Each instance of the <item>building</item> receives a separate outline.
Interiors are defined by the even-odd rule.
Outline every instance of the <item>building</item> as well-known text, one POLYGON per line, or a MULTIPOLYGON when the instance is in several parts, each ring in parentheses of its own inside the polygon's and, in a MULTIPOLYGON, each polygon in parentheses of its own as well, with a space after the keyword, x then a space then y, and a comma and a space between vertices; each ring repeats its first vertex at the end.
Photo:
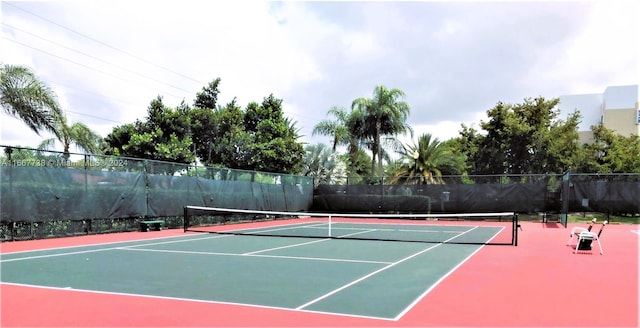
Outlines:
POLYGON ((566 118, 568 114, 576 110, 582 115, 582 120, 578 127, 578 131, 580 136, 580 143, 587 143, 592 140, 591 125, 598 125, 602 123, 605 128, 610 129, 623 136, 629 136, 633 134, 640 135, 640 113, 638 93, 638 85, 628 85, 624 86, 608 86, 603 93, 568 95, 559 96, 560 101, 558 105, 560 112, 560 118, 566 118))

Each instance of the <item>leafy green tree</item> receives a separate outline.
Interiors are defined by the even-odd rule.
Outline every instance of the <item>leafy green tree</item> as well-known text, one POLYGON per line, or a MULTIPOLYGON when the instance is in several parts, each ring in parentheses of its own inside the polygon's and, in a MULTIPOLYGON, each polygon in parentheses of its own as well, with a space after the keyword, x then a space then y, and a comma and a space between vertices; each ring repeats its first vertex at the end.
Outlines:
POLYGON ((579 158, 578 135, 576 131, 579 120, 579 112, 571 113, 566 121, 558 120, 557 116, 559 112, 556 108, 559 98, 548 100, 541 97, 534 99, 525 99, 524 103, 515 105, 500 103, 486 112, 490 120, 479 125, 487 133, 481 133, 472 128, 462 126, 461 136, 454 143, 467 157, 470 174, 514 174, 537 173, 559 173, 571 168, 572 161, 579 158))
POLYGON ((38 147, 40 149, 50 149, 54 147, 56 140, 62 144, 63 148, 63 158, 68 160, 70 156, 70 148, 73 144, 79 149, 90 154, 101 154, 103 147, 103 141, 102 137, 81 122, 76 122, 71 125, 68 124, 65 116, 54 115, 55 124, 56 138, 50 138, 43 141, 41 143, 38 147))
POLYGON ((359 150, 362 142, 357 137, 364 135, 360 130, 364 125, 358 123, 364 121, 358 116, 359 112, 353 111, 348 112, 342 107, 332 106, 327 114, 335 117, 335 120, 324 120, 318 123, 312 131, 312 135, 323 135, 333 137, 332 151, 336 151, 339 145, 347 146, 348 156, 348 169, 352 174, 357 171, 355 167, 359 150))
POLYGON ((351 141, 354 137, 349 130, 347 124, 350 112, 348 112, 342 107, 333 106, 328 110, 328 115, 334 116, 336 120, 324 120, 316 124, 312 132, 312 136, 319 135, 330 136, 333 138, 332 149, 335 153, 338 145, 349 145, 351 141))
POLYGON ((46 85, 29 69, 23 66, 7 65, 2 65, 0 68, 0 103, 4 112, 12 116, 19 118, 32 130, 38 134, 42 130, 47 130, 56 133, 54 116, 62 116, 62 111, 58 103, 54 92, 46 85))
POLYGON ((178 108, 169 108, 164 105, 161 96, 153 100, 149 107, 146 121, 139 121, 114 128, 113 132, 105 139, 109 145, 107 154, 131 156, 183 163, 193 162, 197 156, 207 166, 220 166, 229 168, 294 174, 300 171, 304 152, 295 123, 283 116, 282 101, 271 95, 264 98, 262 103, 250 102, 244 112, 237 104, 235 98, 225 106, 218 106, 217 101, 220 81, 218 77, 206 86, 196 96, 193 109, 183 102, 178 108))
POLYGON ((24 161, 36 159, 38 158, 37 154, 33 150, 29 149, 20 148, 20 146, 16 146, 14 147, 4 147, 4 153, 3 160, 12 161, 24 161))
MULTIPOLYGON (((384 86, 380 85, 375 87, 372 98, 357 98, 352 103, 352 110, 356 111, 356 117, 362 118, 362 130, 357 131, 363 133, 357 137, 360 139, 367 139, 372 153, 372 172, 376 172, 375 167, 376 159, 378 160, 379 176, 382 172, 382 162, 383 158, 382 141, 385 136, 389 142, 393 143, 396 136, 409 132, 413 135, 413 130, 406 122, 410 111, 410 107, 404 100, 405 94, 402 90, 395 88, 389 89, 384 86)), ((352 128, 358 125, 354 124, 352 128)))
POLYGON ((452 145, 446 142, 441 142, 438 138, 434 138, 431 134, 425 133, 418 138, 418 143, 410 146, 405 146, 402 152, 400 152, 401 157, 393 168, 391 173, 392 179, 392 183, 398 183, 410 182, 426 184, 443 183, 442 179, 443 175, 458 175, 464 173, 465 163, 465 158, 463 154, 455 152, 452 145))
POLYGON ((219 114, 217 110, 209 108, 197 108, 190 109, 187 114, 190 121, 189 132, 194 144, 196 154, 202 163, 209 165, 214 164, 216 139, 220 136, 219 125, 219 114))
POLYGON ((249 150, 247 168, 262 171, 295 174, 300 172, 304 150, 301 143, 297 141, 300 136, 294 122, 283 116, 282 100, 270 95, 265 97, 260 105, 254 102, 248 105, 244 117, 244 127, 254 141, 249 150))
POLYGON ((134 123, 116 127, 105 139, 108 146, 107 155, 127 156, 182 163, 193 163, 195 158, 189 123, 189 118, 184 112, 185 108, 180 109, 165 107, 160 96, 150 102, 147 114, 147 121, 138 120, 134 123))
POLYGON ((579 140, 578 127, 581 117, 580 112, 576 111, 573 113, 569 114, 566 121, 561 119, 556 120, 552 123, 548 133, 544 135, 543 144, 547 144, 546 148, 540 148, 539 153, 547 155, 540 159, 536 165, 542 167, 541 171, 547 173, 560 173, 570 169, 575 170, 579 164, 580 159, 583 155, 583 150, 578 141, 579 140))
POLYGON ((583 145, 584 155, 582 160, 579 164, 578 170, 585 173, 640 173, 640 137, 633 135, 627 137, 617 134, 612 130, 606 128, 602 124, 591 127, 593 134, 593 142, 583 145))
POLYGON ((244 113, 241 107, 236 102, 235 97, 230 103, 216 111, 216 121, 214 129, 216 130, 216 138, 211 144, 212 154, 210 163, 220 165, 224 167, 233 168, 251 169, 250 163, 251 155, 251 148, 253 144, 253 139, 250 133, 245 130, 243 122, 244 120, 244 113))
POLYGON ((216 78, 205 87, 198 93, 196 95, 194 102, 194 107, 199 108, 212 109, 216 109, 217 104, 217 100, 219 92, 219 85, 221 81, 221 78, 216 78))
POLYGON ((338 155, 342 160, 348 164, 349 170, 348 175, 351 182, 354 178, 363 177, 368 177, 372 176, 371 167, 371 158, 365 150, 361 148, 357 148, 355 154, 350 154, 338 155))
POLYGON ((219 117, 220 108, 218 108, 217 101, 219 92, 220 78, 216 78, 200 91, 196 95, 193 109, 187 109, 186 113, 190 119, 190 134, 193 140, 196 154, 205 165, 213 165, 219 163, 216 159, 216 141, 220 135, 219 126, 222 120, 219 117))
POLYGON ((314 177, 314 187, 316 187, 320 184, 331 184, 346 178, 345 165, 336 155, 334 151, 325 144, 319 143, 320 144, 308 145, 305 148, 305 154, 303 160, 304 162, 301 174, 305 176, 310 176, 314 177))

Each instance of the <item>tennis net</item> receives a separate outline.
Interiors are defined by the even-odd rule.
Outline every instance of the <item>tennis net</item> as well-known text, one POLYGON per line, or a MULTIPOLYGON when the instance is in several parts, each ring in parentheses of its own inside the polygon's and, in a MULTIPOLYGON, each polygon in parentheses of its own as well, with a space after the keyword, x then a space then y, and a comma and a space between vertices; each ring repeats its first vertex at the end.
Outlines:
POLYGON ((349 214, 304 212, 281 212, 194 206, 184 206, 184 231, 234 235, 345 239, 440 243, 462 244, 517 245, 518 215, 513 212, 484 213, 436 214, 349 214))

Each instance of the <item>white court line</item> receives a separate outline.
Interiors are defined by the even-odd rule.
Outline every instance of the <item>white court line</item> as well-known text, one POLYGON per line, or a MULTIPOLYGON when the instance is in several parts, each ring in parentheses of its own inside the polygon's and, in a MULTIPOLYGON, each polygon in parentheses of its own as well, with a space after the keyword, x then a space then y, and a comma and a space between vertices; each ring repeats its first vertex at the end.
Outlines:
POLYGON ((479 245, 478 249, 472 252, 469 256, 464 259, 458 264, 452 268, 452 269, 439 279, 418 297, 408 306, 394 318, 395 322, 399 320, 407 313, 412 309, 428 294, 456 270, 466 262, 481 249, 486 245, 479 245))
POLYGON ((359 263, 382 264, 388 264, 392 262, 358 260, 327 258, 306 257, 286 256, 273 255, 255 254, 243 254, 231 253, 213 252, 191 251, 164 250, 152 249, 140 249, 124 247, 120 247, 119 250, 125 250, 136 251, 149 252, 170 253, 185 254, 206 255, 225 256, 248 257, 277 258, 285 259, 306 260, 321 261, 340 262, 359 263))
POLYGON ((302 243, 297 243, 295 244, 278 247, 260 250, 241 254, 242 255, 251 255, 270 251, 275 250, 283 249, 301 246, 311 244, 328 241, 328 240, 332 240, 328 238, 326 239, 316 240, 308 242, 302 243))
MULTIPOLYGON (((269 251, 282 249, 295 247, 307 245, 332 240, 332 238, 324 238, 326 239, 317 240, 309 242, 300 243, 272 248, 261 250, 245 253, 242 255, 249 255, 256 254, 269 251)), ((358 232, 336 237, 336 238, 340 238, 349 237, 355 235, 360 234, 377 231, 376 229, 365 230, 359 229, 351 229, 354 230, 358 230, 358 232)))
MULTIPOLYGON (((439 231, 435 230, 419 230, 405 229, 401 229, 397 231, 404 232, 409 232, 428 233, 460 233, 465 231, 459 231, 443 230, 439 231)), ((475 226, 471 228, 474 229, 479 227, 477 226, 475 226)))
POLYGON ((236 233, 243 234, 241 233, 252 234, 256 234, 268 232, 287 230, 302 228, 312 228, 317 227, 323 225, 327 225, 327 222, 322 222, 310 225, 306 224, 299 223, 281 226, 278 226, 278 228, 270 229, 263 230, 259 228, 250 228, 240 229, 228 230, 220 231, 220 233, 236 233))
MULTIPOLYGON (((368 229, 364 228, 344 227, 333 227, 332 225, 332 230, 344 230, 367 231, 372 231, 395 232, 414 232, 437 233, 460 233, 464 231, 457 230, 459 231, 426 230, 418 229, 414 230, 410 229, 402 229, 380 228, 374 228, 368 229)), ((307 226, 302 228, 327 229, 324 227, 319 227, 307 226)))
POLYGON ((636 234, 640 234, 640 230, 631 230, 631 232, 636 234))
POLYGON ((362 234, 370 232, 375 232, 379 231, 388 232, 388 231, 395 232, 408 232, 431 233, 454 233, 459 235, 452 238, 455 238, 469 231, 479 228, 479 226, 474 226, 470 229, 465 231, 441 231, 423 230, 397 229, 370 229, 366 230, 359 228, 332 228, 335 230, 357 230, 358 232, 353 233, 341 236, 337 236, 338 239, 348 237, 355 235, 362 234))
MULTIPOLYGON (((432 223, 432 221, 427 221, 428 223, 416 223, 394 222, 377 222, 373 223, 369 222, 361 222, 343 221, 339 221, 340 217, 334 217, 332 224, 362 225, 402 226, 425 227, 434 227, 438 228, 455 227, 476 227, 465 224, 442 224, 432 223)), ((504 228, 504 225, 483 225, 482 227, 500 228, 504 228)), ((499 221, 508 224, 512 224, 514 221, 499 221)))
POLYGON ((117 249, 119 247, 113 247, 109 248, 105 248, 89 250, 73 252, 62 253, 56 254, 52 254, 33 256, 19 258, 7 259, 0 260, 0 263, 3 263, 17 261, 28 260, 42 258, 49 258, 63 256, 80 254, 97 252, 117 249))
MULTIPOLYGON (((180 298, 146 295, 121 293, 113 292, 105 292, 88 290, 74 289, 76 291, 103 294, 107 294, 136 296, 150 298, 169 299, 220 304, 233 304, 253 307, 264 308, 278 309, 302 312, 328 314, 349 317, 356 317, 392 321, 397 321, 405 314, 427 294, 431 290, 446 277, 446 275, 425 292, 394 319, 382 317, 368 316, 350 314, 308 310, 301 309, 302 307, 310 305, 310 302, 295 309, 256 305, 251 304, 201 300, 184 298, 180 298)), ((389 264, 388 266, 368 275, 369 277, 376 273, 428 251, 445 243, 445 241, 399 261, 395 262, 356 261, 354 260, 332 259, 336 261, 353 262, 359 262, 379 264, 389 264)), ((133 248, 146 245, 130 245, 132 246, 108 248, 111 249, 120 249, 136 251, 150 251, 169 252, 161 250, 151 250, 137 249, 133 248)), ((0 284, 17 285, 40 288, 65 290, 69 289, 62 288, 1 282, 0 284)), ((291 258, 296 259, 319 260, 333 260, 324 258, 302 258, 260 255, 260 257, 291 258)), ((470 258, 481 248, 479 248, 472 254, 448 273, 447 276, 470 258)), ((206 255, 215 254, 219 255, 242 256, 238 254, 210 253, 198 252, 206 255)), ((447 241, 458 237, 472 230, 471 229, 447 240, 447 241)), ((123 242, 114 242, 106 244, 136 242, 134 241, 125 241, 123 242)), ((213 237, 201 238, 186 241, 196 241, 200 239, 208 239, 213 237)), ((166 242, 154 243, 152 245, 169 243, 174 241, 166 242)), ((162 239, 170 237, 161 237, 153 239, 162 239)), ((142 241, 147 241, 152 239, 143 239, 142 241)), ((76 247, 86 247, 84 246, 73 246, 76 247)), ((171 252, 181 252, 179 251, 168 251, 171 252)), ((338 291, 333 291, 332 294, 338 291)))
POLYGON ((361 234, 372 232, 379 231, 378 229, 370 229, 366 230, 358 229, 356 230, 360 230, 360 231, 353 233, 340 236, 337 236, 338 239, 352 236, 356 235, 361 234))
POLYGON ((186 242, 205 240, 223 238, 227 237, 231 237, 231 235, 215 235, 211 236, 202 238, 197 238, 185 240, 171 241, 160 242, 154 243, 141 244, 128 246, 123 246, 120 248, 130 248, 137 247, 152 246, 157 245, 168 244, 186 242))
POLYGON ((421 251, 399 260, 366 275, 353 281, 338 288, 306 303, 297 307, 296 309, 303 309, 328 297, 339 292, 364 280, 365 280, 374 275, 384 271, 399 264, 442 245, 450 240, 458 237, 475 229, 473 228, 448 239, 443 242, 429 247, 421 251))
MULTIPOLYGON (((47 258, 63 256, 90 253, 104 251, 114 250, 119 249, 124 247, 120 246, 118 247, 113 247, 94 249, 81 251, 52 254, 39 255, 8 259, 1 259, 0 263, 43 258, 47 258)), ((225 236, 215 236, 211 237, 201 238, 165 242, 157 243, 141 244, 137 245, 125 246, 126 247, 136 247, 159 244, 170 243, 184 242, 195 241, 203 239, 219 238, 225 236)), ((115 244, 128 243, 129 241, 125 242, 117 242, 101 244, 96 244, 89 246, 78 246, 49 249, 52 250, 74 248, 90 247, 111 244, 115 244)), ((139 240, 136 242, 147 241, 145 240, 139 240)), ((15 253, 6 253, 9 254, 17 254, 15 253)), ((36 251, 28 251, 31 252, 38 252, 36 251)), ((162 239, 161 237, 156 239, 162 239)))
POLYGON ((399 320, 414 307, 428 294, 445 279, 466 262, 474 255, 482 249, 488 243, 496 237, 503 229, 501 229, 492 237, 484 244, 480 246, 466 258, 459 263, 459 264, 454 267, 446 274, 437 281, 418 297, 406 308, 394 318, 395 322, 399 320))
POLYGON ((379 317, 348 314, 344 313, 303 310, 298 310, 290 308, 261 305, 246 303, 230 302, 210 300, 205 300, 153 295, 113 292, 81 289, 77 289, 66 287, 55 287, 25 284, 4 282, 0 282, 0 284, 25 287, 45 289, 55 290, 80 292, 96 294, 115 295, 119 296, 138 297, 154 299, 159 299, 181 301, 202 303, 228 305, 246 306, 246 307, 279 310, 308 313, 316 313, 334 315, 344 317, 350 317, 370 319, 389 321, 393 321, 391 318, 379 317))
POLYGON ((321 296, 306 303, 295 308, 298 310, 304 309, 304 308, 309 306, 336 293, 360 282, 376 274, 386 270, 394 266, 435 248, 443 244, 437 244, 418 252, 413 254, 398 261, 391 263, 384 267, 370 273, 349 283, 321 296))
POLYGON ((195 235, 189 235, 185 234, 183 235, 175 236, 159 237, 144 239, 139 239, 127 241, 119 241, 100 243, 81 245, 68 246, 48 248, 20 251, 12 252, 0 253, 0 255, 5 255, 25 253, 33 252, 50 251, 55 250, 75 248, 92 247, 97 246, 117 244, 126 243, 133 243, 137 242, 150 241, 162 239, 177 238, 189 237, 193 237, 195 235))

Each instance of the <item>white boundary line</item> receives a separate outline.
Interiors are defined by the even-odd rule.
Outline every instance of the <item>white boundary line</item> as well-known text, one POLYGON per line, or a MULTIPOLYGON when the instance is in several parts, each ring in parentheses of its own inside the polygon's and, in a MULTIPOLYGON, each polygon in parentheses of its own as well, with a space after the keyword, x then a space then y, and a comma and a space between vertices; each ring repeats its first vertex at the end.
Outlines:
POLYGON ((356 284, 369 278, 370 277, 388 269, 408 260, 443 245, 450 240, 456 238, 473 230, 478 227, 465 231, 456 236, 446 240, 444 242, 433 245, 423 250, 401 259, 390 264, 384 267, 372 272, 338 288, 297 307, 296 309, 303 309, 326 298, 343 290, 356 284))
POLYGON ((181 301, 203 303, 213 304, 232 305, 254 308, 258 308, 299 312, 324 314, 336 316, 362 318, 389 321, 394 321, 390 318, 369 316, 346 314, 346 313, 300 310, 290 308, 271 306, 267 306, 255 304, 250 304, 230 302, 182 298, 174 297, 149 295, 128 293, 113 292, 90 290, 80 289, 76 289, 65 287, 54 287, 4 282, 0 282, 0 284, 45 289, 64 291, 71 291, 87 293, 135 297, 181 301))
POLYGON ((0 255, 7 255, 25 253, 33 252, 50 251, 55 250, 75 248, 92 247, 96 246, 109 245, 123 243, 149 241, 164 239, 172 238, 176 238, 191 237, 195 235, 191 235, 185 234, 183 235, 171 236, 150 238, 144 239, 139 239, 127 241, 119 241, 100 243, 80 245, 58 247, 30 250, 11 252, 4 252, 0 253, 0 255))
MULTIPOLYGON (((475 229, 489 226, 475 226, 468 230, 459 232, 459 234, 435 245, 395 262, 364 261, 340 259, 318 258, 292 257, 269 255, 258 255, 252 254, 277 249, 293 247, 330 240, 326 239, 318 240, 306 243, 292 245, 242 254, 203 252, 177 251, 142 249, 134 249, 140 247, 164 244, 228 237, 228 235, 218 235, 210 237, 152 243, 117 247, 113 247, 66 253, 44 255, 2 260, 0 262, 7 262, 39 258, 61 256, 110 250, 126 250, 156 252, 201 254, 206 255, 239 256, 247 256, 281 258, 327 261, 336 261, 361 263, 384 264, 388 265, 349 283, 300 306, 293 309, 299 311, 337 315, 397 321, 408 312, 431 291, 452 273, 480 250, 485 245, 480 245, 476 250, 431 286, 393 319, 328 312, 304 310, 304 308, 362 281, 376 274, 419 255, 436 248, 454 239, 475 229)), ((194 235, 173 236, 134 240, 103 243, 74 246, 5 253, 3 255, 64 249, 90 247, 127 243, 131 243, 192 236, 194 235)), ((122 293, 104 292, 87 290, 71 289, 72 290, 97 293, 159 298, 225 304, 232 304, 277 309, 292 310, 288 308, 282 308, 239 303, 235 303, 176 298, 122 293)), ((32 285, 1 282, 0 284, 20 285, 32 287, 67 290, 71 288, 62 288, 32 285)), ((487 243, 496 236, 494 235, 487 243)), ((637 233, 639 231, 631 231, 637 233)))
MULTIPOLYGON (((301 257, 292 256, 270 255, 246 253, 242 254, 234 253, 210 252, 194 251, 161 250, 155 249, 140 249, 134 248, 122 247, 120 248, 114 248, 120 250, 124 250, 148 252, 167 253, 184 254, 206 255, 240 257, 251 257, 274 258, 302 260, 319 261, 342 262, 359 263, 382 264, 388 264, 392 262, 358 260, 327 258, 301 257)), ((298 245, 292 245, 293 247, 298 245)))
POLYGON ((367 279, 372 276, 388 269, 394 266, 410 259, 414 257, 424 253, 444 244, 436 244, 421 251, 413 254, 398 261, 391 263, 384 267, 370 273, 355 280, 319 297, 297 307, 295 309, 299 310, 303 309, 328 297, 341 291, 358 283, 367 279))
POLYGON ((456 270, 465 263, 486 245, 479 245, 479 247, 457 265, 452 268, 452 269, 439 279, 418 297, 408 306, 393 319, 394 321, 398 321, 407 313, 412 309, 428 294, 456 270))
POLYGON ((327 241, 332 239, 323 239, 319 240, 316 240, 308 242, 289 245, 271 248, 254 251, 241 254, 242 255, 252 255, 265 252, 282 249, 296 247, 311 244, 323 242, 327 241))
MULTIPOLYGON (((267 232, 287 230, 302 228, 322 228, 320 226, 329 224, 326 222, 318 222, 314 224, 309 224, 315 222, 307 222, 303 223, 288 224, 275 226, 270 226, 259 228, 247 228, 228 230, 222 230, 218 232, 223 233, 236 233, 257 234, 267 232)), ((291 237, 296 237, 295 235, 291 237)))
MULTIPOLYGON (((398 222, 352 222, 348 221, 346 222, 342 221, 332 222, 332 224, 343 224, 350 225, 348 224, 359 225, 381 225, 404 226, 427 227, 438 227, 442 228, 453 227, 462 227, 460 228, 474 227, 473 225, 467 224, 440 224, 441 221, 437 220, 431 221, 415 221, 418 223, 398 222)), ((482 225, 479 227, 496 228, 504 228, 504 225, 482 225)), ((512 224, 514 221, 501 221, 507 224, 512 224)), ((333 220, 341 218, 334 218, 333 220)), ((452 222, 450 221, 443 221, 446 222, 452 222)), ((474 222, 473 220, 468 222, 474 222)))
MULTIPOLYGON (((431 233, 458 233, 465 232, 460 230, 456 231, 450 230, 437 230, 415 229, 403 229, 381 228, 373 228, 369 229, 358 227, 332 227, 333 230, 345 230, 368 231, 379 231, 402 232, 408 232, 431 233)), ((300 228, 326 229, 326 227, 307 226, 303 226, 300 228)), ((482 228, 504 228, 499 226, 479 226, 482 228)), ((333 222, 333 225, 346 224, 350 224, 352 223, 338 222, 333 222)), ((461 226, 459 227, 471 228, 478 227, 476 226, 461 226)), ((368 224, 358 223, 364 225, 370 225, 368 224)), ((428 224, 424 226, 429 227, 428 224)), ((442 227, 448 227, 443 225, 442 227)), ((378 225, 376 224, 370 224, 373 225, 378 225)))
MULTIPOLYGON (((123 247, 136 247, 161 244, 172 243, 196 241, 205 239, 220 238, 226 236, 209 236, 211 237, 190 239, 185 240, 171 241, 156 243, 142 244, 127 246, 121 246, 93 249, 81 251, 69 252, 53 254, 48 254, 31 256, 14 258, 6 259, 0 259, 0 263, 10 262, 43 258, 55 257, 88 253, 113 250, 119 249, 123 247)), ((6 255, 22 253, 21 254, 32 252, 49 251, 63 249, 79 248, 88 247, 92 247, 104 245, 111 245, 115 244, 128 243, 126 242, 111 242, 109 243, 88 245, 86 246, 77 246, 57 248, 47 249, 42 250, 21 252, 10 253, 2 254, 6 255)), ((132 241, 134 242, 147 241, 145 240, 140 240, 138 241, 132 241)), ((153 238, 156 240, 164 238, 153 238)))

